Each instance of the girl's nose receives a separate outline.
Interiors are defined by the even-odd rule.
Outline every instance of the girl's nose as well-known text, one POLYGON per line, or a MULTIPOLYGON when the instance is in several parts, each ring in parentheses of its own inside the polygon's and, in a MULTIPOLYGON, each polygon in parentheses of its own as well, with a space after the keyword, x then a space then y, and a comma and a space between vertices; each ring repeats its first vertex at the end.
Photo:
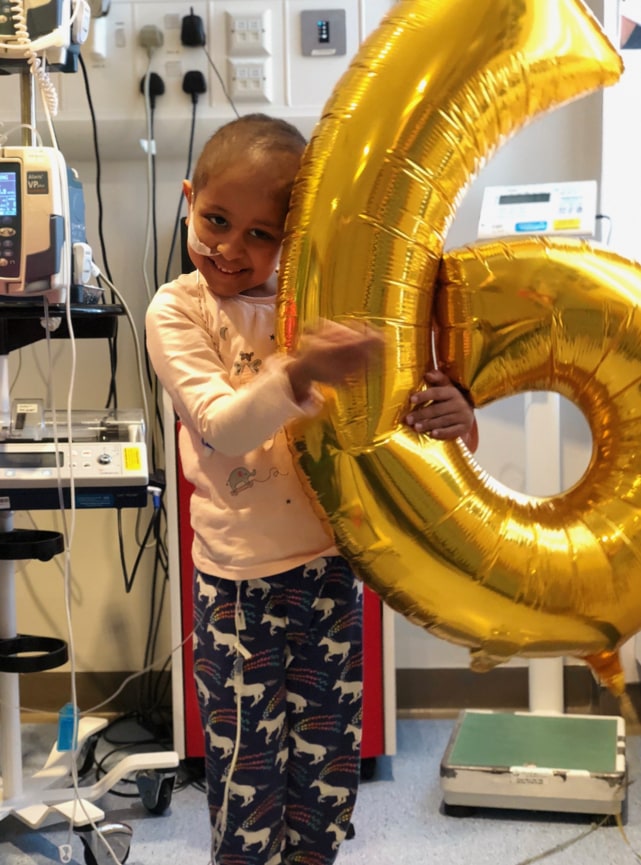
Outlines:
POLYGON ((225 238, 217 243, 217 252, 229 260, 240 257, 243 249, 242 238, 238 235, 230 235, 225 235, 225 238))

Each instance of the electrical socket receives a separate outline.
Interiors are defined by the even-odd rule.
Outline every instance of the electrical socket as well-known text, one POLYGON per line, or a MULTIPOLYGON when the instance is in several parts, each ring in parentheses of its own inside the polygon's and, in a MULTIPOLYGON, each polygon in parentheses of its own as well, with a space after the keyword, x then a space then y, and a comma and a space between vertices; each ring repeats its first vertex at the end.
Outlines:
MULTIPOLYGON (((208 77, 209 73, 207 58, 202 47, 183 46, 181 39, 182 25, 184 14, 175 10, 179 4, 166 2, 133 4, 133 25, 136 33, 140 33, 147 28, 155 26, 161 30, 164 35, 164 44, 154 52, 151 63, 152 67, 161 77, 165 85, 165 93, 162 98, 162 103, 158 103, 159 115, 179 117, 188 115, 191 109, 191 101, 181 88, 186 71, 195 70, 201 71, 209 85, 208 77)), ((144 75, 147 59, 140 49, 136 58, 135 76, 139 79, 144 75)), ((193 7, 193 15, 202 17, 206 16, 207 8, 204 2, 193 2, 184 11, 189 12, 193 7)), ((201 101, 204 108, 208 98, 206 95, 201 101)))
MULTIPOLYGON (((198 100, 198 113, 207 125, 212 104, 225 105, 219 87, 215 86, 207 57, 202 47, 183 46, 180 40, 181 20, 191 8, 207 22, 207 3, 203 0, 183 4, 161 0, 146 1, 113 0, 109 14, 91 23, 103 27, 101 46, 93 52, 93 42, 83 51, 93 100, 98 117, 97 124, 103 158, 110 158, 113 153, 131 159, 141 158, 141 142, 148 134, 145 104, 140 92, 140 81, 147 72, 155 72, 165 85, 165 93, 157 98, 154 132, 158 156, 184 157, 188 143, 189 125, 193 112, 192 98, 182 88, 185 73, 199 70, 205 79, 206 90, 198 100), (156 31, 163 33, 163 42, 150 59, 145 46, 139 44, 139 35, 147 26, 158 30, 145 30, 157 42, 156 31)), ((71 160, 86 160, 87 102, 82 75, 57 74, 56 82, 62 100, 56 128, 66 157, 71 160)), ((220 18, 221 41, 224 38, 222 12, 220 18)), ((19 116, 19 97, 17 100, 16 116, 19 116)))

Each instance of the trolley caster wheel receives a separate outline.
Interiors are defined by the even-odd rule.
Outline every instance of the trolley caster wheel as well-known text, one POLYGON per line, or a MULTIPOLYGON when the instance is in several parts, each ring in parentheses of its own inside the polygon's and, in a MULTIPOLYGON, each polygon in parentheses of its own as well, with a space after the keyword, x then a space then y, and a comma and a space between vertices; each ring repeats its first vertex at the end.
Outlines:
POLYGON ((129 824, 111 823, 96 827, 95 830, 92 826, 74 827, 81 840, 84 848, 84 858, 86 865, 114 865, 114 859, 111 851, 115 854, 117 861, 122 865, 126 862, 130 851, 130 844, 133 831, 129 824))
POLYGON ((164 774, 156 770, 140 771, 136 776, 136 782, 143 805, 150 813, 158 815, 163 814, 170 805, 174 786, 175 774, 164 774))

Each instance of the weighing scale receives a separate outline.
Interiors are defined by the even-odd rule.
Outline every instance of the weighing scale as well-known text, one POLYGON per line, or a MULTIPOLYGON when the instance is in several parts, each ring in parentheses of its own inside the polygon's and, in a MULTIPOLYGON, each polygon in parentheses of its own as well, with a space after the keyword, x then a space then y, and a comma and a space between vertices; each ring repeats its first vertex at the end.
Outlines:
POLYGON ((625 753, 625 723, 623 717, 583 715, 543 715, 530 713, 466 710, 460 714, 441 763, 441 784, 445 806, 468 806, 568 812, 601 815, 621 815, 627 789, 625 753))

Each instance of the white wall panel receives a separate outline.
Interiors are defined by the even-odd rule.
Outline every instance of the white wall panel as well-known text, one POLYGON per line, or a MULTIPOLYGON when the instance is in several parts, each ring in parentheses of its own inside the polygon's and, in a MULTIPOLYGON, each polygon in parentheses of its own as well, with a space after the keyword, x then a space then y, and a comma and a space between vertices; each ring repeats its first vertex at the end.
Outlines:
MULTIPOLYGON (((261 63, 268 77, 259 99, 243 98, 242 88, 236 88, 237 112, 263 111, 290 119, 309 136, 325 103, 365 35, 373 29, 392 4, 391 0, 328 0, 318 3, 307 0, 198 0, 188 5, 153 0, 113 1, 107 17, 92 20, 89 38, 81 49, 97 119, 103 159, 132 159, 140 153, 140 141, 147 138, 147 121, 140 81, 148 70, 160 76, 166 89, 157 99, 154 114, 154 135, 157 155, 170 158, 183 155, 192 114, 191 97, 181 88, 187 71, 202 72, 208 92, 199 99, 197 111, 196 150, 217 127, 235 116, 228 97, 234 85, 232 72, 240 66, 243 75, 248 64, 261 63), (347 50, 342 57, 304 57, 301 49, 300 22, 303 9, 345 9, 347 50), (266 15, 269 25, 267 50, 240 57, 228 38, 230 16, 259 16, 266 15), (181 45, 181 22, 191 9, 202 19, 206 35, 206 48, 181 45), (162 44, 150 58, 147 49, 139 44, 141 29, 152 25, 160 30, 162 44)), ((86 158, 91 144, 90 115, 82 73, 53 75, 61 105, 54 124, 59 143, 68 161, 86 158)), ((20 122, 18 75, 1 83, 8 96, 3 104, 4 121, 20 122)), ((43 121, 41 133, 46 136, 46 126, 43 121)))

